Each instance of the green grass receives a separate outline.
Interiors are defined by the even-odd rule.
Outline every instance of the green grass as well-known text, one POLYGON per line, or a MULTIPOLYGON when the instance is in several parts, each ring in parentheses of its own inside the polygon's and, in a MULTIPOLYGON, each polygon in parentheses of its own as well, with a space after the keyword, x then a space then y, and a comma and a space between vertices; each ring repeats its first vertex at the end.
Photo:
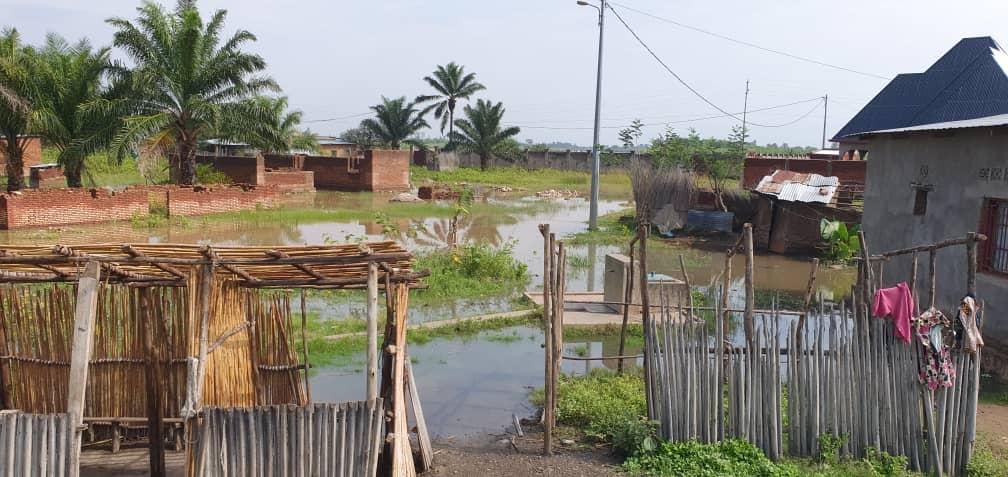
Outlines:
MULTIPOLYGON (((573 189, 587 193, 590 185, 590 173, 584 172, 550 169, 528 170, 511 167, 492 168, 485 171, 475 168, 459 168, 448 171, 432 171, 419 167, 412 167, 411 178, 416 185, 429 180, 437 183, 450 184, 464 183, 494 186, 507 186, 534 191, 540 191, 550 189, 573 189)), ((624 173, 605 173, 600 176, 600 193, 628 195, 630 190, 629 176, 624 173)))
POLYGON ((577 233, 567 238, 568 243, 575 245, 626 245, 635 237, 634 212, 632 207, 600 216, 598 220, 598 230, 592 231, 585 230, 577 233))
POLYGON ((424 280, 429 287, 414 292, 417 299, 430 302, 456 300, 462 298, 477 298, 500 297, 524 289, 531 279, 526 265, 515 258, 510 243, 497 249, 485 243, 466 243, 454 249, 430 252, 418 256, 413 269, 420 270, 428 269, 432 274, 424 280))

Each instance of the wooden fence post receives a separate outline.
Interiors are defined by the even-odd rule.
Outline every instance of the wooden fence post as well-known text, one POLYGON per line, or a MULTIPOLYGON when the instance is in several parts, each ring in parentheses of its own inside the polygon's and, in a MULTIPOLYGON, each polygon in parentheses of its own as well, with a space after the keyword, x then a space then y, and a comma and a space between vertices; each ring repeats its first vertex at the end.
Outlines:
POLYGON ((150 287, 139 288, 141 317, 144 323, 144 342, 146 353, 146 388, 149 461, 149 469, 151 477, 165 477, 163 417, 162 398, 163 394, 160 344, 161 340, 156 340, 154 336, 155 320, 161 320, 160 314, 154 310, 150 295, 151 291, 150 287))
MULTIPOLYGON (((640 256, 639 265, 642 328, 645 335, 644 358, 645 395, 651 395, 653 388, 652 371, 650 362, 652 353, 647 345, 647 334, 651 324, 650 315, 650 305, 647 258, 647 251, 648 225, 645 220, 638 220, 637 227, 637 236, 640 256)), ((654 404, 649 400, 647 401, 649 419, 655 417, 654 404)))
POLYGON ((303 353, 304 370, 304 385, 306 405, 310 405, 312 403, 310 386, 309 381, 309 371, 310 367, 309 352, 306 331, 307 324, 306 307, 306 292, 304 288, 299 291, 300 299, 301 327, 301 333, 303 353))
MULTIPOLYGON (((803 312, 800 316, 798 321, 796 330, 797 332, 796 339, 797 347, 799 351, 803 349, 803 332, 808 315, 810 311, 811 299, 816 278, 819 262, 819 258, 813 258, 805 295, 803 312)), ((801 355, 800 353, 798 359, 800 359, 801 355)))
POLYGON ((621 357, 618 361, 618 372, 622 373, 624 366, 624 360, 622 357, 625 353, 626 334, 628 325, 630 307, 633 299, 634 265, 634 245, 637 239, 636 237, 630 241, 629 248, 629 262, 624 271, 625 289, 623 304, 622 308, 623 314, 620 334, 619 355, 621 357))
POLYGON ((754 310, 755 306, 754 299, 754 257, 752 227, 751 223, 746 223, 743 228, 744 236, 744 246, 746 262, 745 277, 745 297, 744 328, 747 345, 752 350, 754 343, 754 310))
POLYGON ((93 261, 87 263, 78 281, 73 332, 69 378, 67 411, 69 416, 69 453, 67 473, 68 477, 77 477, 79 473, 84 406, 90 359, 92 351, 99 290, 100 268, 98 263, 93 261))
POLYGON ((377 264, 369 261, 368 266, 367 291, 367 370, 366 396, 369 401, 376 399, 378 394, 378 378, 377 374, 378 364, 377 338, 378 334, 378 277, 377 264))
POLYGON ((544 264, 543 279, 543 314, 545 361, 544 379, 545 377, 543 418, 544 428, 544 434, 543 455, 552 455, 553 407, 552 399, 554 382, 553 375, 553 357, 552 302, 551 298, 552 290, 552 250, 550 239, 549 224, 542 224, 538 227, 544 238, 544 249, 543 258, 544 264))

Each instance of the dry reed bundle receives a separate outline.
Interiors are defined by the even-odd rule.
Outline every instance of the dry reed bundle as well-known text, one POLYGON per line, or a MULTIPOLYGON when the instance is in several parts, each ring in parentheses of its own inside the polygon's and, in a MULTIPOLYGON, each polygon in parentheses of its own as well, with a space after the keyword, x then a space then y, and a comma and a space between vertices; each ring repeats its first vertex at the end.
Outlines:
POLYGON ((696 192, 696 188, 690 175, 679 168, 664 166, 656 166, 647 161, 637 158, 630 160, 629 173, 631 180, 633 196, 636 206, 638 223, 649 223, 656 213, 667 204, 674 204, 677 210, 687 210, 693 202, 696 192))

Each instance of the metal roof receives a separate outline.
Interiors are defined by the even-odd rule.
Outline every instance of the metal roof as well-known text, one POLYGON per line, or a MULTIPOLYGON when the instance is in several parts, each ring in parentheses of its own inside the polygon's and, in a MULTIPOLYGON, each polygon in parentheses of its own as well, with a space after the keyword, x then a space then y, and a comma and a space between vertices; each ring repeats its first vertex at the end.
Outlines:
POLYGON ((783 170, 776 170, 771 174, 763 177, 754 190, 758 193, 769 195, 785 201, 830 204, 835 196, 840 180, 834 176, 824 176, 812 173, 800 173, 783 170))
POLYGON ((951 121, 919 125, 902 128, 897 128, 885 130, 873 131, 872 134, 923 131, 931 131, 955 129, 969 128, 992 127, 1004 126, 1008 125, 1008 114, 1000 114, 980 118, 956 121, 951 121))
POLYGON ((859 135, 930 124, 961 121, 1008 114, 1008 56, 992 37, 975 37, 961 40, 923 73, 899 74, 884 88, 833 137, 834 141, 859 135))

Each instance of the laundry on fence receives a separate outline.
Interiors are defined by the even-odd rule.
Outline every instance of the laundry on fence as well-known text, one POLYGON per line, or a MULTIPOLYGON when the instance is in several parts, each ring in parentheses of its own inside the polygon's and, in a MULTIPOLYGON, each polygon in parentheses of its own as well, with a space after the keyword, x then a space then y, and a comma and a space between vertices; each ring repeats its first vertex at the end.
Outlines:
POLYGON ((872 307, 872 315, 881 318, 889 315, 895 324, 895 335, 908 344, 911 340, 910 329, 911 318, 915 312, 914 301, 908 285, 904 282, 900 282, 895 287, 879 289, 875 291, 872 307))
POLYGON ((962 349, 972 354, 976 354, 977 350, 985 345, 978 327, 977 318, 977 307, 974 297, 967 295, 961 302, 958 313, 959 323, 962 327, 962 333, 961 337, 962 345, 962 349))
POLYGON ((952 361, 947 342, 954 339, 954 332, 952 328, 952 322, 939 310, 931 307, 914 320, 914 327, 918 337, 924 349, 925 359, 922 364, 920 372, 921 383, 926 385, 932 391, 941 386, 947 388, 953 387, 955 377, 955 367, 952 361))

